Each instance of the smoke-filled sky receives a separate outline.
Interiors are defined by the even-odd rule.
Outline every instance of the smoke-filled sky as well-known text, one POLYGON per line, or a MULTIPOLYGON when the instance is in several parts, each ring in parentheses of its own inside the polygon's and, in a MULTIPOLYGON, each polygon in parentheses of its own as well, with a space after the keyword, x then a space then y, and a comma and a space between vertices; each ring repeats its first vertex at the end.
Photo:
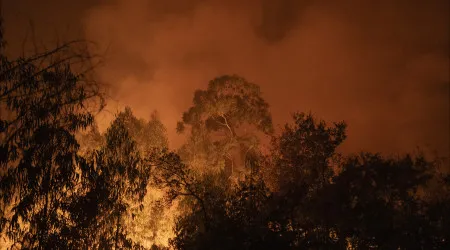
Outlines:
POLYGON ((6 38, 12 51, 19 50, 25 37, 30 37, 30 20, 33 21, 36 37, 50 43, 56 39, 84 38, 97 42, 103 52, 108 47, 106 65, 98 69, 99 79, 112 85, 117 102, 111 102, 108 108, 112 112, 125 105, 130 106, 139 117, 148 118, 154 109, 158 110, 169 131, 169 138, 175 147, 182 140, 175 133, 176 122, 191 103, 194 89, 206 88, 208 80, 223 74, 237 73, 260 85, 265 98, 270 104, 275 123, 280 124, 290 121, 291 114, 296 111, 313 112, 317 117, 330 121, 346 120, 349 137, 342 149, 351 151, 367 150, 394 153, 414 150, 417 146, 429 150, 435 149, 447 157, 449 150, 449 32, 449 0, 441 0, 326 1, 298 0, 81 0, 2 0, 6 38))

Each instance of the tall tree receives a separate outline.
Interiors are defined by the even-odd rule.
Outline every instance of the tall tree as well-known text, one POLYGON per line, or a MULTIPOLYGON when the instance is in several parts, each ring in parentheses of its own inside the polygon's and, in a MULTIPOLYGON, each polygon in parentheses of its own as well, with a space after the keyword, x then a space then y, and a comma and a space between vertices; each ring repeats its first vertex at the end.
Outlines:
MULTIPOLYGON (((128 229, 130 239, 131 239, 145 247, 149 248, 153 245, 166 245, 170 232, 172 224, 171 220, 173 216, 169 211, 172 207, 163 206, 164 192, 150 183, 146 186, 147 192, 143 200, 142 207, 137 203, 133 204, 128 213, 128 218, 126 221, 126 226, 128 229)), ((168 146, 168 142, 166 129, 160 120, 156 111, 152 113, 149 122, 143 119, 139 119, 134 116, 130 108, 126 108, 123 114, 124 124, 132 139, 136 141, 137 149, 144 158, 148 158, 149 156, 165 150, 168 146)))
POLYGON ((190 127, 190 135, 187 142, 180 150, 180 155, 186 165, 181 165, 185 167, 171 169, 167 172, 171 178, 165 180, 173 190, 178 190, 175 195, 184 197, 181 202, 185 204, 191 204, 183 213, 188 214, 188 222, 199 226, 200 230, 207 232, 212 229, 216 218, 217 205, 224 204, 226 196, 223 196, 230 191, 232 183, 228 177, 237 177, 241 174, 247 172, 245 168, 245 162, 258 152, 258 136, 272 133, 273 129, 269 106, 262 97, 261 91, 257 85, 249 82, 240 76, 232 75, 226 75, 211 80, 206 90, 197 90, 194 95, 193 106, 183 114, 183 119, 178 124, 178 131, 183 132, 186 126, 190 127))
POLYGON ((86 53, 84 42, 71 42, 48 51, 25 58, 10 60, 1 53, 0 76, 0 109, 2 113, 0 120, 0 155, 1 177, 0 190, 2 223, 0 229, 5 230, 10 239, 17 245, 24 248, 41 249, 64 244, 67 229, 71 222, 67 217, 67 204, 73 195, 77 179, 77 169, 82 160, 77 156, 78 144, 74 137, 76 131, 87 127, 94 121, 89 104, 96 103, 104 106, 99 85, 86 75, 85 67, 92 58, 86 53))
POLYGON ((322 189, 329 184, 334 174, 334 161, 337 156, 336 150, 346 137, 345 130, 346 126, 344 122, 335 123, 330 126, 322 120, 317 120, 311 114, 297 113, 293 115, 294 124, 286 124, 280 135, 273 138, 271 154, 268 158, 268 163, 264 169, 265 181, 274 192, 273 199, 274 206, 271 213, 271 222, 275 227, 278 233, 286 244, 309 249, 317 247, 314 242, 321 242, 323 248, 331 248, 326 243, 330 241, 330 232, 329 228, 318 226, 312 222, 310 213, 314 210, 309 205, 322 189))
MULTIPOLYGON (((127 233, 127 237, 134 243, 150 248, 153 245, 167 245, 168 238, 171 233, 171 217, 169 211, 174 209, 163 205, 164 192, 148 182, 146 189, 146 194, 143 198, 142 202, 129 202, 126 213, 122 216, 124 221, 121 225, 127 233)), ((126 107, 124 111, 119 114, 117 119, 127 131, 128 135, 135 143, 135 149, 140 155, 142 159, 146 158, 150 155, 157 154, 168 147, 168 142, 165 127, 160 120, 156 111, 152 113, 149 121, 137 118, 129 107, 126 107)), ((107 135, 101 135, 95 125, 91 130, 86 133, 80 133, 78 137, 81 141, 83 152, 97 153, 100 148, 105 146, 107 135)))
POLYGON ((191 127, 191 131, 189 142, 182 148, 181 153, 183 157, 187 161, 189 165, 196 165, 200 162, 203 168, 205 167, 210 168, 214 166, 223 166, 218 169, 224 169, 226 164, 229 172, 233 173, 238 166, 238 160, 241 160, 240 166, 242 170, 247 153, 257 148, 258 137, 256 136, 255 129, 265 134, 270 134, 273 130, 271 116, 269 110, 269 106, 263 98, 260 90, 258 86, 237 75, 226 75, 210 80, 207 90, 197 90, 194 95, 193 106, 183 114, 182 121, 178 123, 178 131, 182 132, 186 125, 191 127))
POLYGON ((80 234, 86 239, 92 239, 84 243, 88 246, 96 248, 120 249, 125 248, 132 248, 133 242, 127 237, 126 216, 133 205, 138 204, 142 207, 142 200, 146 193, 150 172, 150 167, 143 160, 141 156, 136 143, 129 134, 127 126, 129 115, 128 112, 119 113, 108 129, 105 135, 106 143, 101 149, 95 153, 95 168, 88 170, 85 175, 92 179, 86 183, 84 196, 79 197, 72 208, 74 217, 84 225, 84 231, 92 235, 80 234))

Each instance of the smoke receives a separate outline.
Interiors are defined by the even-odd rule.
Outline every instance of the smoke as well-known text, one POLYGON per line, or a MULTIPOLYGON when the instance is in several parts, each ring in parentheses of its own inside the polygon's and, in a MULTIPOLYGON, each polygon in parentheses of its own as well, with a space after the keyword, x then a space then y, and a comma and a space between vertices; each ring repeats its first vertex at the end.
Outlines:
POLYGON ((117 0, 113 1, 100 1, 85 8, 80 16, 86 38, 99 42, 102 50, 108 48, 108 64, 99 70, 99 77, 114 86, 113 96, 119 101, 110 103, 109 110, 129 105, 138 116, 148 118, 155 108, 159 111, 163 122, 167 125, 172 146, 178 146, 182 140, 175 132, 176 121, 181 118, 181 113, 190 106, 194 90, 207 87, 208 80, 222 74, 237 73, 260 85, 265 97, 270 104, 275 123, 280 124, 290 121, 291 114, 296 111, 313 112, 317 117, 330 121, 345 120, 349 125, 348 138, 343 147, 344 151, 372 150, 387 153, 411 151, 418 147, 438 151, 447 157, 449 150, 449 2, 444 0, 428 1, 367 1, 229 0, 117 0))

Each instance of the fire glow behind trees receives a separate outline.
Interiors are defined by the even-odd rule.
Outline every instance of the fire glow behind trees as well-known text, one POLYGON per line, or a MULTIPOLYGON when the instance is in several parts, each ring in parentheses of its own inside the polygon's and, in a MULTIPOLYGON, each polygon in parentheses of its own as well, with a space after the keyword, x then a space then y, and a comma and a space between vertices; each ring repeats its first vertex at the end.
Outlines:
MULTIPOLYGON (((53 47, 38 43, 33 29, 33 52, 24 45, 21 56, 17 56, 17 43, 4 39, 18 34, 11 24, 0 33, 0 237, 0 248, 29 249, 391 249, 450 249, 450 178, 448 174, 448 159, 419 152, 403 153, 428 141, 442 155, 448 147, 448 130, 443 130, 449 119, 437 117, 448 109, 440 92, 448 89, 449 80, 440 67, 449 63, 441 54, 448 51, 448 34, 436 34, 444 25, 439 22, 449 11, 439 8, 449 3, 398 5, 383 3, 375 6, 353 2, 341 5, 283 0, 276 3, 264 0, 222 3, 214 0, 158 3, 154 1, 117 1, 109 5, 92 3, 85 15, 85 36, 98 39, 98 44, 81 40, 63 42, 53 47), (100 58, 96 52, 110 36, 112 53, 100 58), (388 87, 389 82, 414 79, 401 94, 396 86, 388 87), (435 25, 428 29, 418 25, 411 34, 407 22, 435 25), (379 32, 379 14, 389 24, 379 32), (112 112, 115 98, 126 106, 112 112), (359 9, 359 15, 345 12, 345 6, 359 9), (398 45, 404 46, 402 51, 385 55, 398 45), (379 11, 372 15, 363 15, 368 7, 379 11), (381 115, 374 109, 393 105, 381 115), (435 39, 425 41, 416 34, 429 35, 435 39), (418 97, 413 101, 423 106, 419 110, 407 97, 418 97), (283 126, 276 125, 282 116, 286 122, 283 126), (417 20, 434 12, 429 20, 417 20), (350 20, 359 20, 362 24, 350 24, 350 20), (401 135, 399 124, 403 124, 405 132, 401 135), (109 113, 111 122, 102 119, 109 113), (99 59, 107 65, 99 68, 99 59), (425 124, 423 130, 418 130, 418 124, 425 124), (318 117, 323 114, 333 122, 318 117), (383 150, 367 151, 382 146, 383 150), (364 36, 380 35, 377 39, 364 36)), ((9 2, 6 6, 13 9, 16 4, 9 2)), ((79 8, 84 1, 72 5, 79 8)))

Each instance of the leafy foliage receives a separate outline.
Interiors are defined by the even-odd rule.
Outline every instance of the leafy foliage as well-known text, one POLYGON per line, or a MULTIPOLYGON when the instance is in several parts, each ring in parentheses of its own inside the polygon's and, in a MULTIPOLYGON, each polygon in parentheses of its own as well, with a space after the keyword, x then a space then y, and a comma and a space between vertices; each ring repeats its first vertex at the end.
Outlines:
POLYGON ((127 122, 127 113, 120 113, 108 129, 105 135, 106 143, 104 147, 95 154, 95 168, 90 168, 85 175, 92 179, 87 182, 85 195, 78 198, 73 209, 73 214, 78 222, 82 221, 86 228, 79 234, 89 233, 82 238, 89 239, 85 245, 95 248, 132 248, 132 242, 128 239, 125 224, 125 217, 132 204, 140 203, 142 209, 142 200, 146 193, 150 172, 150 167, 143 160, 138 149, 136 143, 129 134, 126 126, 127 122))
POLYGON ((266 224, 267 215, 266 204, 270 199, 270 195, 262 179, 256 172, 237 182, 237 185, 231 185, 228 178, 224 175, 215 175, 213 174, 205 175, 203 179, 197 181, 197 185, 204 188, 206 190, 197 195, 201 197, 202 206, 197 206, 189 213, 179 218, 176 229, 175 227, 176 236, 170 244, 177 249, 263 249, 270 246, 265 245, 264 239, 272 234, 266 224), (213 178, 218 178, 222 181, 220 186, 213 178), (230 184, 222 185, 227 182, 230 184))
MULTIPOLYGON (((167 207, 163 201, 164 192, 148 182, 146 188, 146 194, 143 198, 142 202, 129 202, 126 212, 122 217, 122 226, 126 229, 127 237, 135 243, 149 248, 153 245, 167 244, 161 236, 172 234, 171 229, 172 226, 170 221, 167 217, 171 207, 167 207)), ((124 111, 118 114, 116 121, 120 121, 127 132, 128 136, 134 141, 135 149, 139 153, 142 160, 165 150, 168 146, 168 142, 166 134, 166 129, 159 119, 156 111, 152 113, 150 121, 136 118, 130 108, 126 107, 124 111)), ((97 154, 101 147, 105 145, 106 141, 106 135, 101 135, 95 125, 88 133, 80 133, 78 137, 81 141, 84 150, 79 153, 97 154)))
POLYGON ((335 152, 336 148, 343 142, 346 137, 345 131, 346 125, 344 122, 336 123, 332 127, 328 127, 324 121, 316 121, 311 114, 307 115, 303 113, 297 113, 293 115, 294 123, 293 125, 286 124, 282 133, 279 137, 273 137, 272 142, 272 153, 270 157, 270 166, 267 170, 267 177, 274 188, 281 192, 291 192, 294 185, 296 191, 302 190, 305 196, 321 187, 329 182, 334 170, 331 165, 338 155, 335 152))
MULTIPOLYGON (((147 194, 145 196, 142 203, 136 203, 132 204, 128 212, 128 216, 125 225, 128 229, 128 236, 135 242, 148 247, 155 245, 167 244, 161 237, 162 234, 171 234, 171 222, 168 214, 171 207, 164 206, 163 198, 164 192, 160 190, 150 183, 146 187, 147 194)), ((130 136, 136 143, 137 150, 144 158, 148 158, 165 150, 168 146, 168 141, 165 127, 159 119, 157 112, 153 112, 148 122, 142 119, 137 119, 133 114, 130 108, 126 108, 124 112, 120 114, 122 120, 130 136)))
POLYGON ((168 141, 166 133, 166 129, 159 119, 156 111, 152 113, 151 118, 148 122, 142 119, 137 119, 133 114, 130 108, 128 106, 120 115, 123 120, 124 125, 130 135, 136 142, 138 149, 142 154, 146 154, 150 153, 155 149, 162 149, 168 147, 168 141))
POLYGON ((418 196, 418 191, 426 185, 431 176, 429 171, 433 169, 433 162, 428 162, 421 155, 414 158, 408 155, 397 159, 389 158, 385 159, 378 155, 365 153, 358 156, 349 157, 343 164, 343 170, 325 190, 318 201, 323 209, 324 213, 316 216, 322 216, 322 220, 333 225, 336 229, 338 239, 342 241, 351 240, 352 246, 360 248, 367 248, 371 247, 391 249, 440 249, 449 243, 444 241, 436 233, 441 230, 435 228, 429 217, 433 213, 430 209, 430 204, 418 196))
MULTIPOLYGON (((435 164, 422 157, 385 158, 375 154, 364 153, 359 156, 339 157, 340 161, 334 160, 338 155, 335 151, 337 147, 345 138, 345 123, 336 123, 330 128, 322 121, 317 121, 310 115, 294 114, 294 125, 286 125, 280 136, 274 137, 271 154, 266 157, 258 156, 251 164, 253 171, 235 185, 228 185, 225 178, 220 186, 215 182, 207 182, 194 178, 191 185, 203 186, 208 192, 198 192, 203 204, 178 219, 175 236, 171 245, 177 249, 353 249, 379 248, 384 249, 445 249, 448 245, 447 221, 449 193, 429 200, 422 199, 418 192, 427 188, 435 164), (276 184, 269 189, 265 183, 276 184), (207 222, 207 226, 201 223, 202 219, 207 222)), ((442 186, 448 188, 448 179, 443 178, 442 186)))
POLYGON ((93 121, 90 104, 96 103, 103 107, 103 101, 99 85, 87 78, 84 73, 76 74, 71 68, 81 68, 90 56, 73 50, 78 43, 68 43, 55 49, 27 58, 21 58, 11 61, 1 53, 0 76, 0 110, 1 114, 0 121, 0 159, 1 173, 0 195, 2 207, 0 230, 5 230, 16 245, 26 248, 45 248, 49 246, 61 246, 67 239, 67 233, 72 222, 67 216, 69 204, 73 195, 78 176, 77 167, 83 162, 76 154, 79 146, 74 136, 76 131, 88 127, 93 121))
POLYGON ((262 99, 260 90, 258 86, 245 80, 244 78, 234 75, 230 76, 227 75, 213 79, 209 84, 207 90, 196 90, 193 101, 194 105, 188 111, 183 114, 183 120, 178 128, 182 129, 182 125, 200 126, 204 124, 209 131, 228 130, 228 132, 234 135, 236 133, 235 129, 245 123, 254 124, 257 128, 266 133, 270 133, 273 128, 270 114, 268 110, 268 104, 262 99))
POLYGON ((250 151, 257 150, 258 140, 253 128, 266 134, 272 133, 273 129, 271 116, 267 102, 262 98, 260 90, 258 86, 237 75, 226 75, 211 80, 208 86, 207 90, 197 90, 194 95, 193 106, 184 113, 181 122, 179 122, 177 128, 179 132, 183 132, 187 124, 191 127, 191 136, 187 144, 181 149, 180 153, 190 166, 200 168, 202 172, 209 170, 213 166, 218 166, 218 171, 224 170, 226 166, 228 172, 233 173, 237 166, 239 161, 239 152, 242 154, 241 161, 245 161, 246 154, 250 151))

